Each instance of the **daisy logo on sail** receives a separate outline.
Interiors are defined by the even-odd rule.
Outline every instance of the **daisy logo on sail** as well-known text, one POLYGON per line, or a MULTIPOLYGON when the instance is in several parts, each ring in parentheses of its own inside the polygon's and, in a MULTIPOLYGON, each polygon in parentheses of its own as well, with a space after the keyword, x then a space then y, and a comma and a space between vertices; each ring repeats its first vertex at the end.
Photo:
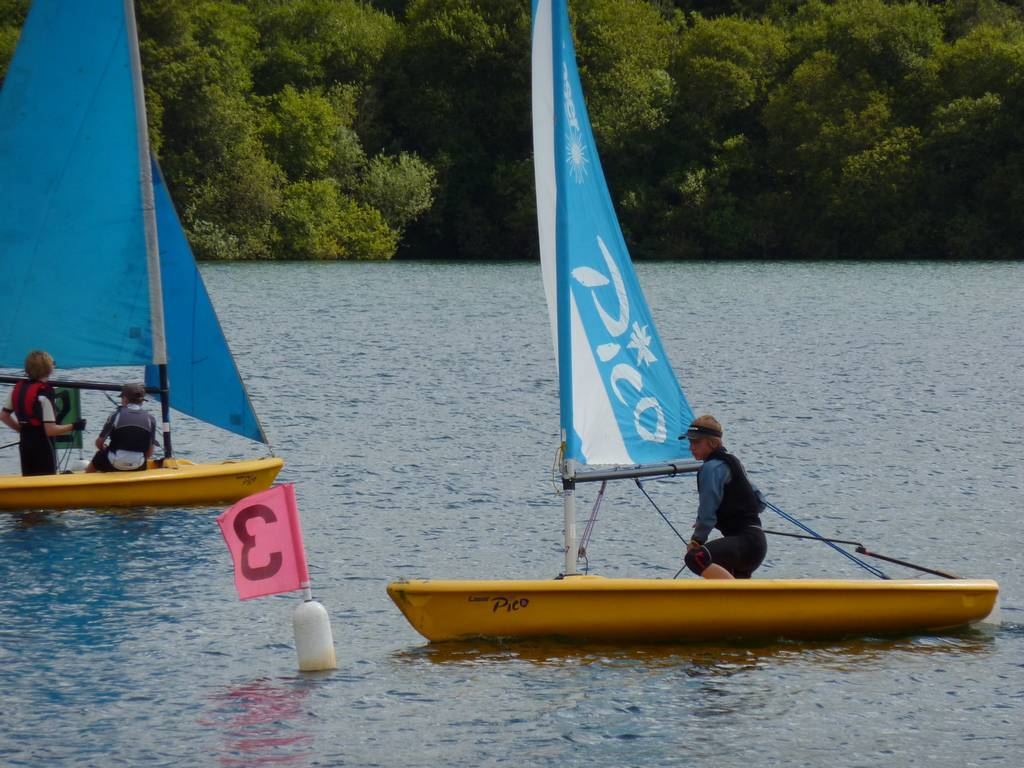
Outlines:
POLYGON ((569 73, 567 65, 563 62, 563 91, 564 105, 568 128, 566 139, 566 159, 573 177, 578 184, 583 183, 586 177, 588 160, 586 154, 586 149, 576 112, 569 73))
POLYGON ((637 362, 638 366, 642 364, 648 366, 652 363, 656 362, 658 358, 652 353, 651 348, 652 339, 648 331, 648 325, 641 326, 635 322, 633 324, 631 337, 629 342, 627 348, 636 350, 637 362))

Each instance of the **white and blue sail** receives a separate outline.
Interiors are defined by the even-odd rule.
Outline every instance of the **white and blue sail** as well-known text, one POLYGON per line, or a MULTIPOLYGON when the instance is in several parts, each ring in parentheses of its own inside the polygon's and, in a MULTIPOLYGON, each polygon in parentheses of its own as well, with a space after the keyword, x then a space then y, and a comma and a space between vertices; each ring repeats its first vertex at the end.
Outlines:
POLYGON ((61 368, 125 366, 147 366, 147 383, 158 386, 157 367, 166 365, 175 409, 247 437, 266 442, 235 366, 167 191, 150 156, 132 0, 34 0, 0 91, 0 270, 6 279, 0 308, 0 366, 19 368, 30 349, 47 349, 61 368))
POLYGON ((677 438, 692 419, 692 412, 664 350, 626 248, 597 153, 578 74, 566 0, 533 0, 532 71, 534 162, 542 270, 559 373, 560 407, 566 459, 583 464, 650 464, 688 457, 688 450, 677 438))

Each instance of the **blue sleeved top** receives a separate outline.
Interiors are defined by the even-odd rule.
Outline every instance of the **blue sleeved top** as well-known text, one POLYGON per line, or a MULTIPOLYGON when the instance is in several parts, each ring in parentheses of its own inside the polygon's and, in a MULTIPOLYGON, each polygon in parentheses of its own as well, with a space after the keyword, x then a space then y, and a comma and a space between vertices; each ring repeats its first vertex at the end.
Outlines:
MULTIPOLYGON (((717 522, 717 512, 723 498, 725 485, 732 480, 732 474, 728 464, 720 459, 710 459, 704 463, 698 472, 699 504, 694 531, 691 538, 703 544, 707 539, 717 522)), ((751 482, 751 486, 760 501, 764 504, 764 498, 759 489, 751 482)))

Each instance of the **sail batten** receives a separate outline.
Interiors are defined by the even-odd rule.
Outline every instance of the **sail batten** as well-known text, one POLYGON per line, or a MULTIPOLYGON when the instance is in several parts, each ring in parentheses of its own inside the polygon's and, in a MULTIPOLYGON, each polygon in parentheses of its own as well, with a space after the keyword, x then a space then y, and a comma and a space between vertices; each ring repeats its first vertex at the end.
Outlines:
POLYGON ((534 154, 541 261, 559 376, 561 422, 566 445, 564 458, 584 464, 641 464, 689 457, 677 438, 693 416, 659 337, 629 255, 607 187, 586 108, 576 63, 566 0, 533 0, 533 96, 534 154))

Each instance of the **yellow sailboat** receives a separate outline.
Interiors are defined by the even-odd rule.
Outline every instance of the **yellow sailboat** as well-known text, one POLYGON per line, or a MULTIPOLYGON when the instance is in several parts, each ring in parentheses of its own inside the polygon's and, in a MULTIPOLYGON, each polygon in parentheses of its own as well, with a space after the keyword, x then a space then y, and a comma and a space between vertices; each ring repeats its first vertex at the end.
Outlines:
MULTIPOLYGON (((168 192, 150 150, 133 2, 120 0, 66 3, 53 0, 33 2, 0 94, 0 270, 8 276, 0 309, 0 367, 19 368, 31 349, 46 349, 63 369, 126 366, 145 369, 145 373, 126 374, 121 382, 55 381, 51 384, 70 388, 118 391, 123 382, 144 378, 146 391, 161 401, 164 458, 160 465, 142 471, 87 475, 79 472, 42 477, 0 476, 0 509, 176 505, 228 502, 269 487, 284 462, 273 455, 240 462, 191 463, 173 455, 170 434, 170 407, 260 443, 268 444, 235 365, 168 192)), ((0 375, 0 382, 17 383, 19 375, 0 375)))
POLYGON ((991 580, 890 580, 886 581, 798 579, 711 580, 654 580, 575 575, 556 580, 458 581, 409 580, 390 583, 387 592, 417 632, 434 642, 479 638, 516 639, 545 637, 610 641, 701 641, 731 639, 811 638, 939 632, 984 619, 992 612, 999 588, 991 580))
POLYGON ((283 465, 283 460, 277 457, 266 457, 261 459, 204 463, 194 463, 185 459, 168 459, 159 463, 151 462, 147 470, 133 472, 93 473, 75 472, 68 474, 27 477, 13 476, 0 477, 0 509, 62 509, 118 507, 211 505, 232 502, 269 487, 283 465))
POLYGON ((533 0, 533 99, 534 157, 541 261, 558 369, 561 409, 565 558, 563 575, 551 580, 401 580, 388 585, 388 594, 418 633, 435 642, 475 638, 512 639, 547 637, 628 642, 821 637, 932 632, 963 626, 985 618, 992 610, 999 590, 995 581, 953 578, 910 580, 745 579, 732 581, 604 578, 577 573, 574 491, 578 483, 673 475, 696 471, 701 464, 684 455, 678 439, 693 416, 663 348, 630 260, 600 166, 578 76, 566 0, 533 0))

